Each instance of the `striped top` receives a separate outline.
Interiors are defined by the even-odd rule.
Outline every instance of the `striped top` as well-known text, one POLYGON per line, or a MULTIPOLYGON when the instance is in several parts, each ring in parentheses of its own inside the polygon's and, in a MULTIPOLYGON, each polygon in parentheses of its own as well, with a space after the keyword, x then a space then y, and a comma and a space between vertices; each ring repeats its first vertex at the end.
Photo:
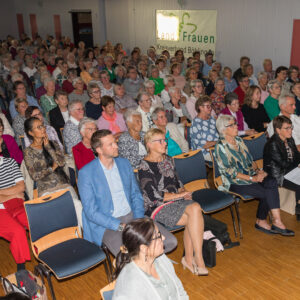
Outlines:
MULTIPOLYGON (((0 158, 0 189, 8 188, 14 186, 18 182, 24 180, 18 165, 15 160, 11 158, 1 157, 0 158)), ((3 204, 0 204, 0 209, 4 208, 3 204)))

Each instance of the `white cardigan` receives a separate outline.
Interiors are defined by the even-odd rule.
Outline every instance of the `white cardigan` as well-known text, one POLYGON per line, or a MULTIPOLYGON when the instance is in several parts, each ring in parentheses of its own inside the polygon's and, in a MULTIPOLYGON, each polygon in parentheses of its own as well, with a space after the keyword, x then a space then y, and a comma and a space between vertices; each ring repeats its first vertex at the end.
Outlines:
MULTIPOLYGON (((112 300, 131 300, 135 299, 146 300, 163 300, 158 293, 145 273, 133 262, 131 262, 125 266, 119 275, 117 279, 112 300)), ((177 276, 175 272, 174 268, 170 260, 164 254, 155 260, 165 272, 169 274, 170 278, 174 283, 176 287, 177 293, 176 299, 171 300, 188 300, 189 297, 183 287, 181 282, 177 276)))

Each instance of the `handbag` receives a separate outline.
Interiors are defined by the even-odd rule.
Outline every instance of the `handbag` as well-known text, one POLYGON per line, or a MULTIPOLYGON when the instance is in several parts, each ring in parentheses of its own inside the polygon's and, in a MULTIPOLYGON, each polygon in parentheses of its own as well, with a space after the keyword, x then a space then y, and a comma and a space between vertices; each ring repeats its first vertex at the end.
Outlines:
POLYGON ((212 268, 212 267, 216 266, 216 242, 212 240, 216 238, 214 237, 208 240, 203 240, 203 244, 202 251, 203 259, 206 267, 212 268))
POLYGON ((46 288, 41 279, 29 271, 25 270, 21 270, 16 273, 11 274, 4 278, 0 274, 0 279, 2 283, 6 296, 12 293, 17 293, 30 298, 28 299, 48 300, 46 288))

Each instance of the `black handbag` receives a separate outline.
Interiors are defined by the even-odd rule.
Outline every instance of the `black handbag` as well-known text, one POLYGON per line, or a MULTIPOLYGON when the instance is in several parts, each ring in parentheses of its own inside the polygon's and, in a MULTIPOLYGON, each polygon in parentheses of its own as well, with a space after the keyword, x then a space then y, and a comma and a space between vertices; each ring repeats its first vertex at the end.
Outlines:
POLYGON ((216 238, 214 237, 208 240, 203 240, 202 254, 203 256, 204 262, 206 267, 212 268, 212 267, 216 266, 216 242, 212 240, 216 238))

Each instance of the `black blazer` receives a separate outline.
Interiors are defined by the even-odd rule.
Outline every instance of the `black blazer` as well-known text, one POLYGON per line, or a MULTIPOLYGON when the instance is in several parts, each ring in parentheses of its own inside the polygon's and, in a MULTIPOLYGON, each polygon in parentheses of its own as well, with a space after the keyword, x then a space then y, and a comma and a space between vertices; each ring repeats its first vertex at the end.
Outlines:
POLYGON ((60 128, 64 127, 65 123, 64 119, 60 110, 58 106, 54 108, 49 112, 49 116, 50 124, 56 131, 61 142, 63 142, 62 136, 61 135, 60 128))
POLYGON ((297 167, 300 162, 300 154, 298 151, 293 138, 288 139, 287 142, 293 153, 293 161, 288 161, 287 153, 284 142, 280 138, 277 134, 273 134, 273 136, 269 139, 264 148, 263 161, 264 167, 264 171, 268 173, 272 177, 276 179, 278 185, 282 186, 283 180, 284 175, 296 167, 297 167))

